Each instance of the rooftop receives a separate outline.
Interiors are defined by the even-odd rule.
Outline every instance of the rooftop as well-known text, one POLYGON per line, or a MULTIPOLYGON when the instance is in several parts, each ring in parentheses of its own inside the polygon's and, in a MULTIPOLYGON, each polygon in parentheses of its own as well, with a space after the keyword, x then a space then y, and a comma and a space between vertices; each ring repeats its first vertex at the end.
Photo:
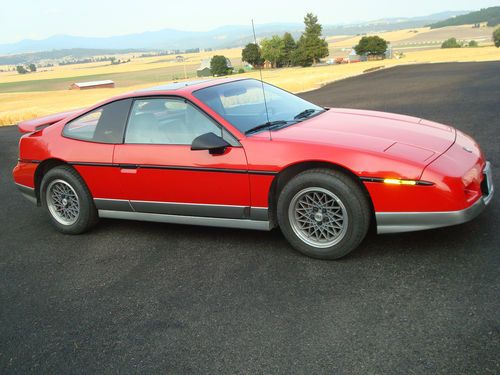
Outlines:
POLYGON ((75 86, 81 87, 96 86, 109 84, 113 84, 115 83, 111 80, 100 80, 102 81, 98 81, 80 82, 74 83, 75 86))
POLYGON ((155 86, 138 90, 135 92, 140 92, 161 91, 170 91, 177 90, 182 88, 199 84, 203 83, 214 80, 212 79, 207 79, 203 80, 195 80, 179 82, 175 82, 167 84, 155 86))

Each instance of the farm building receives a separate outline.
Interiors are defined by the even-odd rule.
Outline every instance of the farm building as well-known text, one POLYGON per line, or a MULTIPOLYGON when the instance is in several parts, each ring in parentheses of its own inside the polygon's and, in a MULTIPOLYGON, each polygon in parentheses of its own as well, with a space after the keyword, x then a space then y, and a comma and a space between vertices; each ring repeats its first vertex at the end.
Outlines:
MULTIPOLYGON (((197 70, 197 76, 200 77, 205 77, 213 75, 210 69, 210 64, 211 58, 209 59, 203 59, 201 62, 200 66, 197 70)), ((233 67, 231 62, 227 57, 226 60, 228 68, 232 69, 233 67)))
POLYGON ((353 48, 348 55, 347 60, 348 58, 349 63, 359 62, 362 61, 366 61, 366 56, 360 55, 357 54, 354 48, 353 48))
POLYGON ((100 81, 96 81, 86 82, 75 83, 71 84, 70 89, 73 90, 82 90, 100 88, 112 88, 116 87, 114 81, 110 80, 104 80, 100 81))
POLYGON ((262 66, 263 69, 269 69, 273 68, 272 63, 271 61, 267 60, 265 60, 262 66))
POLYGON ((211 76, 212 74, 210 68, 210 61, 209 59, 205 59, 203 60, 202 60, 200 65, 198 69, 197 70, 197 76, 200 77, 204 77, 211 76))
POLYGON ((385 58, 388 59, 392 59, 393 57, 393 52, 392 48, 390 44, 389 43, 387 49, 385 53, 385 58))

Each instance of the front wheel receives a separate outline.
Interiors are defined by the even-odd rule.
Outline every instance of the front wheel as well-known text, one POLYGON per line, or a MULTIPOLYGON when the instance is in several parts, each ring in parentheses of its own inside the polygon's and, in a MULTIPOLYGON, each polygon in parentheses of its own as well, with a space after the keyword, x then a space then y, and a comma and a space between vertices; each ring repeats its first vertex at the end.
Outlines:
POLYGON ((287 239, 295 249, 311 257, 325 259, 336 259, 346 255, 357 247, 365 237, 370 223, 370 207, 366 196, 359 185, 350 177, 340 172, 324 169, 315 169, 300 173, 287 183, 278 198, 277 214, 279 226, 287 239))
POLYGON ((48 213, 53 224, 59 231, 69 234, 79 234, 84 232, 91 228, 98 220, 97 212, 93 200, 87 187, 80 175, 72 168, 68 166, 58 166, 47 172, 43 178, 40 193, 42 204, 48 213))

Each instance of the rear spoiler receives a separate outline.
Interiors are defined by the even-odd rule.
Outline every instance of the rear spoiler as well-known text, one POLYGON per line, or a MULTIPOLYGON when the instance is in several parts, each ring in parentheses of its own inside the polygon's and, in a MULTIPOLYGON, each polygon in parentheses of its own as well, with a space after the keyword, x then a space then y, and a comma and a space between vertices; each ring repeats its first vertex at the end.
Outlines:
POLYGON ((34 132, 40 130, 45 127, 52 125, 70 116, 75 114, 82 109, 76 109, 78 110, 67 111, 33 119, 22 121, 17 125, 19 132, 24 133, 29 133, 34 132))

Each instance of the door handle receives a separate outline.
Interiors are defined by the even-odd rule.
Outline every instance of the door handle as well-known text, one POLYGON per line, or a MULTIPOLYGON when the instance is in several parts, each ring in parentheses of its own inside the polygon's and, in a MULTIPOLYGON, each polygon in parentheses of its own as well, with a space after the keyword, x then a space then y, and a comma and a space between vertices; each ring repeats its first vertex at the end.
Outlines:
POLYGON ((137 173, 137 170, 138 166, 133 164, 119 164, 118 167, 120 168, 120 172, 122 173, 133 174, 137 173))

